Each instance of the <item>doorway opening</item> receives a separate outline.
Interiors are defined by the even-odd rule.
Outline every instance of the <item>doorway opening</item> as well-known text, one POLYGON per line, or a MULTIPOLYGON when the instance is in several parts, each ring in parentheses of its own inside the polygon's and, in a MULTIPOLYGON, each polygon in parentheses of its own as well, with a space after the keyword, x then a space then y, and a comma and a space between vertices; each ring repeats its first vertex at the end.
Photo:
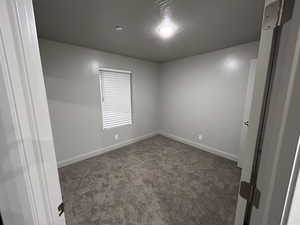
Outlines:
MULTIPOLYGON (((28 224, 163 224, 224 224, 247 225, 251 223, 268 224, 267 213, 272 212, 271 195, 286 188, 287 177, 274 172, 291 160, 293 151, 294 137, 298 129, 290 120, 299 108, 295 102, 298 64, 297 58, 299 51, 297 31, 299 24, 297 17, 281 15, 288 3, 263 1, 244 3, 235 0, 235 5, 223 4, 218 12, 212 2, 206 5, 197 1, 183 3, 179 1, 111 2, 104 1, 80 2, 58 1, 60 3, 35 1, 31 4, 1 2, 1 75, 1 97, 8 107, 1 108, 1 130, 7 135, 2 140, 4 148, 4 163, 9 170, 1 170, 1 184, 5 184, 1 198, 2 202, 10 202, 5 197, 10 195, 16 183, 24 184, 26 192, 17 212, 10 204, 0 205, 4 223, 10 222, 28 224), (274 155, 264 151, 261 157, 262 161, 269 157, 270 164, 263 164, 254 184, 251 173, 257 160, 257 135, 261 126, 265 89, 268 85, 270 70, 274 76, 274 87, 282 87, 280 93, 270 92, 269 116, 264 119, 267 133, 262 148, 269 149, 275 136, 279 137, 274 155), (284 28, 282 38, 292 44, 277 49, 278 59, 272 63, 273 42, 277 27, 284 28), (17 140, 15 161, 10 161, 10 140, 17 140), (21 161, 23 166, 16 178, 8 175, 16 173, 16 161, 21 161), (223 21, 222 27, 235 27, 235 31, 224 33, 218 22, 223 21), (38 37, 32 38, 34 23, 33 6, 38 37), (283 145, 289 150, 287 157, 280 157, 283 145), (278 68, 286 70, 287 77, 278 76, 278 68), (269 195, 266 188, 260 188, 268 180, 269 195), (242 16, 238 7, 247 7, 242 16), (258 203, 253 203, 257 196, 263 199, 258 203), (288 52, 293 52, 292 56, 284 60, 288 52), (274 184, 280 180, 283 186, 274 184), (15 77, 11 76, 10 70, 14 71, 15 77), (9 178, 7 183, 2 177, 9 178), (261 192, 261 196, 252 194, 261 192)), ((282 212, 268 219, 278 222, 282 212)), ((284 174, 288 176, 289 168, 285 168, 284 174)), ((280 206, 284 202, 281 193, 280 206)))

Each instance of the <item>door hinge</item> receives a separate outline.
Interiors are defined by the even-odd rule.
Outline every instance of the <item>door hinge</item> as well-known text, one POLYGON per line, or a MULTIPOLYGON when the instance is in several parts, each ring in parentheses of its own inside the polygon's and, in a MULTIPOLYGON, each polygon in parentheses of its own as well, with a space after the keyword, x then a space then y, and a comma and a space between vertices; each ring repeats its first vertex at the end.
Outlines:
POLYGON ((241 197, 245 199, 249 202, 254 206, 257 208, 259 207, 260 195, 260 191, 253 185, 247 182, 243 181, 240 184, 240 189, 239 193, 241 197))
POLYGON ((263 21, 263 29, 266 30, 274 29, 275 27, 280 26, 284 24, 291 19, 294 5, 294 0, 274 0, 265 7, 265 11, 263 21))
POLYGON ((64 203, 62 202, 58 207, 58 212, 60 217, 64 212, 64 203))
POLYGON ((279 0, 275 0, 277 1, 273 1, 270 3, 265 7, 265 11, 263 21, 263 29, 265 30, 269 30, 273 29, 278 25, 278 21, 280 16, 281 6, 281 1, 279 0))

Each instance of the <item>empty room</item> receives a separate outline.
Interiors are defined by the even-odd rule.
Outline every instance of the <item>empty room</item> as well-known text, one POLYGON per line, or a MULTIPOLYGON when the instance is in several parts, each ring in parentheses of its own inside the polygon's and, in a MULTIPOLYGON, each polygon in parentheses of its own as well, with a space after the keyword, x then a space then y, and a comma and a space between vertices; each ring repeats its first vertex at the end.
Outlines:
POLYGON ((209 0, 32 0, 1 0, 1 66, 0 98, 2 102, 0 128, 6 136, 0 140, 5 149, 14 149, 13 153, 3 150, 1 179, 0 200, 0 224, 11 225, 211 225, 280 225, 297 225, 299 221, 295 212, 296 187, 299 164, 298 126, 294 122, 300 108, 297 102, 299 80, 296 76, 300 56, 299 14, 299 2, 260 0, 231 0, 225 1, 209 0), (15 133, 9 133, 14 126, 15 133))
POLYGON ((241 172, 236 163, 239 158, 242 127, 251 62, 257 59, 259 33, 264 1, 246 1, 234 0, 228 3, 196 1, 76 1, 38 1, 34 3, 40 50, 54 139, 67 224, 151 224, 156 225, 171 224, 233 225, 241 172))

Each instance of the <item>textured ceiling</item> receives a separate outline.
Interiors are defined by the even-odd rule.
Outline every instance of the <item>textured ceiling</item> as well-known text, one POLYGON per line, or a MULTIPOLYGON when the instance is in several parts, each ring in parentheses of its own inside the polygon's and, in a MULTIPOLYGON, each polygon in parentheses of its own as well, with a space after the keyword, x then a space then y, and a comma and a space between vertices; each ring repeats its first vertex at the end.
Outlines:
POLYGON ((180 27, 172 39, 165 40, 161 39, 154 30, 161 20, 161 13, 156 0, 34 0, 34 6, 39 37, 115 53, 158 62, 163 62, 175 59, 207 52, 247 42, 258 40, 264 4, 264 0, 171 0, 169 6, 172 20, 180 27), (124 31, 117 31, 113 28, 118 24, 124 27, 124 31))

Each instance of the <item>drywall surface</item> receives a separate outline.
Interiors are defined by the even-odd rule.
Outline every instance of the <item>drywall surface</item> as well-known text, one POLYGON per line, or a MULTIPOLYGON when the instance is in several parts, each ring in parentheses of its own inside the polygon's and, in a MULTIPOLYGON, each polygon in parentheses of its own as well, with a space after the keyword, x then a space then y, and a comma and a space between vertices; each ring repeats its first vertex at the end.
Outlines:
POLYGON ((40 38, 40 48, 55 144, 57 159, 60 165, 65 165, 124 145, 156 133, 158 131, 169 137, 231 159, 236 160, 238 154, 243 111, 250 65, 250 60, 256 58, 258 43, 254 42, 205 54, 182 59, 163 64, 158 64, 136 59, 47 40, 40 38), (133 92, 133 125, 103 130, 102 123, 98 67, 106 67, 133 71, 133 81, 132 86, 133 92), (115 141, 115 134, 119 134, 119 139, 115 141))
POLYGON ((91 153, 102 149, 108 146, 114 145, 156 132, 158 129, 158 65, 154 63, 80 47, 75 46, 42 39, 40 39, 40 50, 44 74, 53 132, 57 159, 59 163, 68 163, 68 160, 73 159, 79 156, 83 158, 91 153), (102 129, 102 123, 98 69, 100 67, 105 67, 129 70, 133 72, 132 88, 133 125, 124 126, 105 130, 102 129), (115 140, 114 135, 119 133, 119 139, 115 140))
POLYGON ((250 65, 250 60, 257 57, 258 45, 257 41, 209 53, 186 58, 162 64, 160 68, 160 124, 161 132, 167 134, 180 138, 211 151, 232 159, 237 159, 240 137, 245 98, 250 65))

